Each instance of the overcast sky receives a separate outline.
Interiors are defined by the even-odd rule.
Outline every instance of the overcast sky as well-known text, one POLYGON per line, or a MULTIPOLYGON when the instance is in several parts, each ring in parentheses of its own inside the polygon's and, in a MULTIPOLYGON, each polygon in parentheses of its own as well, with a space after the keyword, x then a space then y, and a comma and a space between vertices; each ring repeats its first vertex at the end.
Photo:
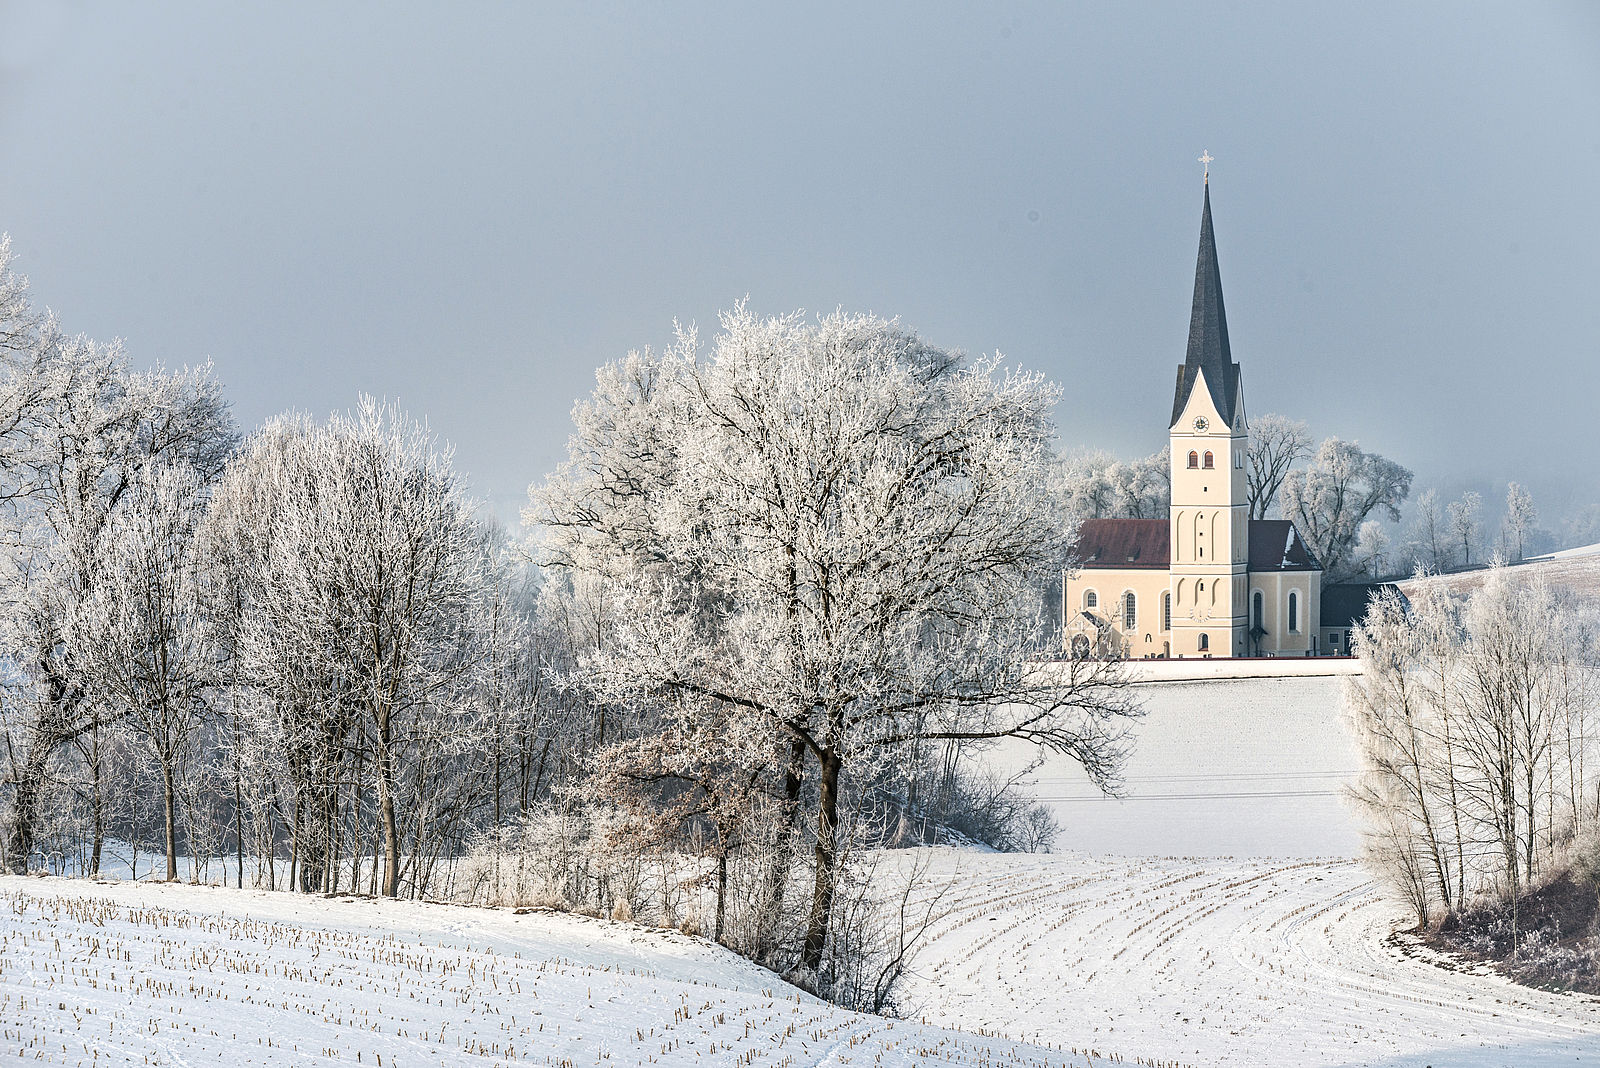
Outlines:
POLYGON ((1232 343, 1252 413, 1283 412, 1387 454, 1429 478, 1519 479, 1532 484, 1548 516, 1600 497, 1600 5, 1580 5, 1128 4, 443 5, 37 5, 0 2, 0 217, 38 298, 78 331, 124 339, 137 363, 214 361, 246 428, 288 407, 324 415, 368 391, 398 400, 457 444, 458 463, 506 517, 564 454, 570 410, 602 362, 669 339, 673 317, 711 328, 718 310, 747 294, 758 311, 865 309, 899 317, 936 344, 1001 353, 1062 383, 1062 441, 1140 455, 1164 445, 1174 371, 1184 354, 1202 191, 1197 155, 1212 153, 1213 206, 1232 343))

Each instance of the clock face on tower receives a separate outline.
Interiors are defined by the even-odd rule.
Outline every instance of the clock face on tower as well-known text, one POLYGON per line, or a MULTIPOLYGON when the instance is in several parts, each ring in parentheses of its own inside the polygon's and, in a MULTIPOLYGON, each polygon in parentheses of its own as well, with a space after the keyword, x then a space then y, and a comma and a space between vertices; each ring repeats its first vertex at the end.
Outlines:
POLYGON ((1209 426, 1208 420, 1203 416, 1195 419, 1193 424, 1194 428, 1197 432, 1203 432, 1207 430, 1209 426))

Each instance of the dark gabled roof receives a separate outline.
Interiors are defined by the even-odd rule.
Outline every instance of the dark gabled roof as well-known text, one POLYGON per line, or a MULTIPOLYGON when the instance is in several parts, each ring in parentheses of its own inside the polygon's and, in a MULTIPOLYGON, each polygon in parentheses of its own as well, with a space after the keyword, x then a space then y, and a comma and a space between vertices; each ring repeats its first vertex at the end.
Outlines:
POLYGON ((1394 583, 1341 583, 1326 585, 1322 588, 1320 610, 1320 625, 1325 628, 1336 629, 1351 629, 1364 619, 1369 605, 1382 591, 1393 590, 1399 595, 1403 604, 1409 603, 1394 583))
POLYGON ((1250 572, 1321 571, 1322 567, 1290 520, 1250 520, 1248 524, 1248 568, 1250 572))
POLYGON ((1087 569, 1167 569, 1170 565, 1170 522, 1165 519, 1090 519, 1082 522, 1074 555, 1080 567, 1087 569))
POLYGON ((1214 406, 1231 428, 1235 425, 1238 413, 1239 380, 1238 365, 1232 361, 1209 199, 1209 184, 1205 192, 1186 360, 1179 368, 1172 416, 1169 426, 1177 423, 1202 370, 1214 406))

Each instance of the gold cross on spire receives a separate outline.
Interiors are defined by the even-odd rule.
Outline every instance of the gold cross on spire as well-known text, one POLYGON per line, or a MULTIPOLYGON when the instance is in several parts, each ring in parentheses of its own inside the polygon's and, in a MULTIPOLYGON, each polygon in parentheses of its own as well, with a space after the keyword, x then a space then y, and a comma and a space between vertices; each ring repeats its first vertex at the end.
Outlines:
POLYGON ((1197 159, 1202 163, 1204 168, 1203 179, 1206 185, 1209 179, 1209 163, 1214 161, 1214 158, 1210 156, 1208 150, 1203 150, 1203 155, 1197 159))

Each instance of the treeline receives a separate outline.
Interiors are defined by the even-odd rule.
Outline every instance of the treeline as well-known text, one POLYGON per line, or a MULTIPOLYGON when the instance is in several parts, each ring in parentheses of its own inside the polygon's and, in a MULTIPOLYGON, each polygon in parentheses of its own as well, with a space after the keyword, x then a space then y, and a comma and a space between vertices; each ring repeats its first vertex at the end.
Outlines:
POLYGON ((1527 936, 1518 910, 1528 891, 1579 866, 1600 864, 1600 608, 1595 602, 1496 566, 1479 589, 1462 596, 1436 580, 1421 580, 1409 605, 1391 590, 1374 603, 1358 633, 1364 673, 1348 685, 1347 705, 1366 768, 1352 796, 1367 818, 1368 859, 1403 895, 1423 927, 1450 926, 1464 913, 1486 903, 1504 905, 1512 955, 1527 936))
POLYGON ((907 870, 884 876, 874 846, 969 839, 1002 848, 1049 848, 1050 818, 970 759, 975 748, 1009 737, 1071 755, 1101 784, 1114 785, 1132 704, 1116 664, 1049 665, 1038 659, 1040 578, 1059 570, 1070 526, 1053 485, 1048 383, 932 347, 896 325, 867 317, 761 319, 737 308, 707 353, 689 333, 663 354, 638 353, 601 370, 594 395, 578 407, 569 462, 531 497, 531 539, 513 538, 481 515, 437 436, 402 412, 368 399, 325 422, 287 414, 242 437, 210 369, 136 372, 120 349, 70 335, 32 306, 0 243, 0 492, 7 514, 0 568, 4 677, 3 864, 94 874, 139 852, 159 857, 166 876, 264 887, 550 905, 697 929, 833 998, 885 1007, 918 923, 906 908, 885 928, 883 895, 907 892, 907 870))

